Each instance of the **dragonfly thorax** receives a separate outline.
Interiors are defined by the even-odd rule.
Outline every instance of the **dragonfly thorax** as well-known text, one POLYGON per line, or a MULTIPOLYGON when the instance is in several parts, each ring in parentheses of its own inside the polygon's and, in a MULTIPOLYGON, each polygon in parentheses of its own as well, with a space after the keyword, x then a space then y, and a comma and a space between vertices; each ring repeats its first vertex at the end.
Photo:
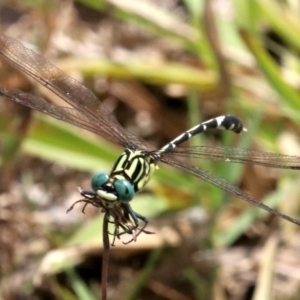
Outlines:
POLYGON ((93 189, 102 200, 115 201, 128 202, 132 200, 136 192, 143 188, 149 180, 156 167, 156 158, 143 151, 130 149, 126 149, 117 160, 112 170, 110 175, 104 172, 97 173, 93 178, 91 184, 93 189))

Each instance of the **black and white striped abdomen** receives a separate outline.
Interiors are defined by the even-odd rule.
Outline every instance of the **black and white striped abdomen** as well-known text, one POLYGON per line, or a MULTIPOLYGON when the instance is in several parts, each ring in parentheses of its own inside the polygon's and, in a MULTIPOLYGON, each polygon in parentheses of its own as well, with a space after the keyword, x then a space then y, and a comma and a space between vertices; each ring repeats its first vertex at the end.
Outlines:
POLYGON ((199 124, 188 130, 180 135, 160 149, 159 152, 162 153, 175 148, 180 144, 186 141, 195 135, 203 132, 210 129, 214 129, 229 130, 233 131, 237 133, 241 133, 242 131, 246 131, 246 128, 244 128, 243 124, 236 116, 232 115, 223 115, 225 116, 220 116, 209 120, 199 124))

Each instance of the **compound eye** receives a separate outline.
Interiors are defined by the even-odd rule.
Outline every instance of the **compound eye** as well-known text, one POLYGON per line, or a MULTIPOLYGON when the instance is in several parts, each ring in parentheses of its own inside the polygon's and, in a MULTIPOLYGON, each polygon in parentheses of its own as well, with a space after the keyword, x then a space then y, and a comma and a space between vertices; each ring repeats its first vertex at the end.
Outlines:
POLYGON ((102 186, 108 182, 109 178, 108 174, 104 172, 100 172, 96 174, 95 174, 92 179, 91 184, 93 190, 95 191, 99 190, 102 186))
POLYGON ((132 185, 129 181, 125 180, 119 180, 119 179, 114 182, 114 187, 118 196, 119 201, 124 202, 128 202, 132 200, 135 194, 134 189, 132 185))

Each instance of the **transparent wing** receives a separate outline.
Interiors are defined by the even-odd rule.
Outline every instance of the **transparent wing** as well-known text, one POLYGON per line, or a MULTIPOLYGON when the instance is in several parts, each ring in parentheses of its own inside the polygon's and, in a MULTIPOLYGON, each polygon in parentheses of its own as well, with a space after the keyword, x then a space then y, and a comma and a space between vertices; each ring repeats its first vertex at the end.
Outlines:
POLYGON ((161 161, 169 165, 173 166, 186 172, 207 182, 235 196, 262 209, 279 217, 295 224, 300 225, 300 221, 296 219, 290 217, 277 211, 258 201, 250 195, 245 193, 237 187, 231 184, 225 180, 209 173, 196 167, 188 165, 178 162, 164 158, 163 157, 161 161))
POLYGON ((78 121, 72 121, 71 123, 78 126, 83 123, 94 129, 94 132, 124 146, 130 145, 140 148, 145 148, 139 139, 125 130, 111 115, 105 108, 97 97, 87 88, 36 53, 31 50, 26 48, 19 42, 0 33, 0 55, 11 64, 25 73, 43 85, 61 98, 75 109, 59 108, 59 105, 50 104, 43 98, 31 96, 30 94, 26 94, 16 89, 1 88, 1 93, 14 101, 43 112, 62 120, 69 122, 74 119, 75 114, 78 121), (71 113, 70 117, 67 113, 71 113))
MULTIPOLYGON (((91 122, 90 117, 83 114, 76 109, 69 107, 62 107, 52 103, 47 102, 44 98, 34 96, 34 95, 26 93, 17 89, 9 89, 1 85, 0 86, 0 95, 3 95, 17 103, 19 103, 41 112, 46 114, 57 119, 70 123, 74 125, 85 129, 94 133, 99 134, 99 127, 101 127, 101 136, 102 136, 114 142, 122 143, 126 144, 126 140, 120 141, 121 138, 120 135, 116 135, 116 132, 119 132, 120 125, 111 121, 107 122, 98 119, 91 122)), ((128 145, 124 145, 125 147, 128 145)))
POLYGON ((215 147, 197 146, 192 147, 180 148, 180 147, 173 149, 169 152, 163 154, 164 157, 190 157, 200 159, 204 159, 221 161, 226 162, 232 162, 245 164, 260 165, 268 167, 276 168, 291 169, 300 169, 300 157, 296 156, 291 156, 279 154, 258 151, 245 149, 241 148, 225 147, 215 147))

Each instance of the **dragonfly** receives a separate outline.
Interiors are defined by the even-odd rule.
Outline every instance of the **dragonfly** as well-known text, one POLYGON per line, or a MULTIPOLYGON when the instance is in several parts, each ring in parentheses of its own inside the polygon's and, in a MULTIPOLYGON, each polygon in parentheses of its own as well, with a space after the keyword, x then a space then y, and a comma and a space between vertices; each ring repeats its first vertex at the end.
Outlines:
POLYGON ((135 229, 139 228, 141 222, 145 223, 132 240, 141 232, 152 233, 145 230, 148 223, 148 219, 132 209, 130 204, 134 197, 148 182, 157 168, 160 162, 174 167, 205 181, 226 192, 294 224, 300 225, 300 221, 271 208, 227 181, 197 167, 177 159, 179 157, 224 161, 243 164, 258 165, 273 168, 300 170, 300 157, 251 150, 234 147, 217 147, 203 146, 177 147, 196 135, 212 129, 228 130, 239 134, 246 130, 241 120, 233 115, 227 115, 219 116, 201 123, 183 133, 158 150, 148 150, 144 143, 134 135, 122 127, 110 112, 90 90, 39 55, 23 46, 21 42, 0 33, 0 55, 3 59, 47 88, 66 102, 65 108, 41 98, 14 88, 10 88, 0 85, 0 94, 15 102, 92 132, 124 147, 124 151, 116 161, 110 173, 100 172, 94 175, 91 181, 92 190, 79 190, 83 198, 70 207, 70 211, 79 202, 85 202, 83 212, 88 203, 105 211, 115 225, 114 237, 118 236, 125 232, 133 233, 135 229))

